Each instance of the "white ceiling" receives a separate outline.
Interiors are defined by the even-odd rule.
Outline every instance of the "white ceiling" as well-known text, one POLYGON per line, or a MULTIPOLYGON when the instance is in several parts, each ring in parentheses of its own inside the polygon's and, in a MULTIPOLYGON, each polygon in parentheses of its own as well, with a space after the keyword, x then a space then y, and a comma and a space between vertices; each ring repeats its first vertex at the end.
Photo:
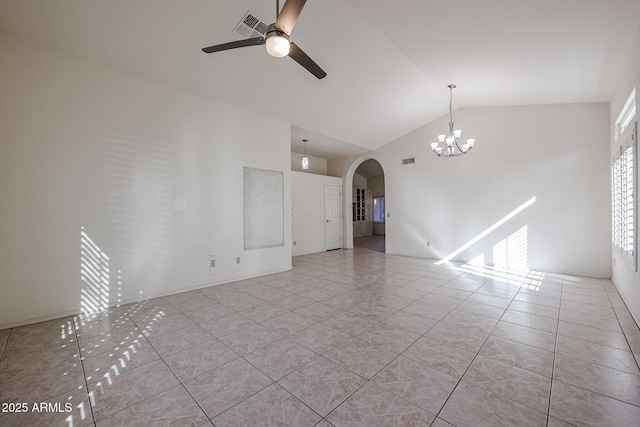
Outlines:
POLYGON ((247 10, 268 24, 275 20, 275 0, 0 0, 0 30, 41 42, 86 57, 291 123, 293 151, 303 152, 302 138, 307 138, 309 155, 331 158, 380 147, 448 113, 448 84, 455 83, 454 108, 486 106, 609 101, 640 24, 640 0, 308 0, 291 38, 329 74, 324 80, 318 80, 289 58, 273 59, 259 46, 205 55, 200 48, 242 38, 232 30, 247 10))

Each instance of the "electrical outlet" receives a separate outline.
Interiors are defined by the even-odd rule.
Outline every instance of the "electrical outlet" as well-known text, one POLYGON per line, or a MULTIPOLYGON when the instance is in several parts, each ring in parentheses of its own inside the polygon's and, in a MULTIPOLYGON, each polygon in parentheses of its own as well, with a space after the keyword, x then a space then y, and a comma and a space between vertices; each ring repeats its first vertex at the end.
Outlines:
POLYGON ((297 243, 294 239, 293 244, 295 247, 297 243))
POLYGON ((426 244, 427 247, 430 247, 430 243, 429 240, 426 244))
POLYGON ((241 257, 236 257, 236 264, 240 264, 241 262, 241 257))

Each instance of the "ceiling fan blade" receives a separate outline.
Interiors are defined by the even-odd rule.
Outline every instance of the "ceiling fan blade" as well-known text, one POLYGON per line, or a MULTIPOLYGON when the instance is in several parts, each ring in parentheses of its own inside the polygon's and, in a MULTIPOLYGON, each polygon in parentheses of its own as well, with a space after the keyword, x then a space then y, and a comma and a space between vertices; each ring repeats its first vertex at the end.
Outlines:
POLYGON ((284 5, 275 23, 275 27, 288 35, 290 35, 306 2, 306 0, 287 0, 284 5))
POLYGON ((256 38, 252 38, 240 40, 208 47, 202 49, 203 52, 208 53, 212 53, 227 50, 244 47, 261 45, 265 44, 265 39, 262 37, 258 37, 256 38))
POLYGON ((291 42, 289 56, 315 76, 319 79, 323 78, 328 74, 305 53, 298 47, 295 43, 291 42))

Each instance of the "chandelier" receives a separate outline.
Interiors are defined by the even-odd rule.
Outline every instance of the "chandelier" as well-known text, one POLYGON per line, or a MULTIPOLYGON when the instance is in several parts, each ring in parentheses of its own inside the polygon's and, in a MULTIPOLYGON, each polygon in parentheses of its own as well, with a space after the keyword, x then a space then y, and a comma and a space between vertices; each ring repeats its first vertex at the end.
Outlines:
POLYGON ((463 155, 473 148, 475 139, 467 139, 465 143, 461 144, 460 141, 461 129, 454 130, 454 124, 452 116, 452 93, 456 85, 450 84, 448 86, 450 90, 449 119, 450 117, 449 126, 449 132, 448 136, 443 134, 438 136, 438 142, 431 143, 432 151, 439 157, 451 157, 463 155))

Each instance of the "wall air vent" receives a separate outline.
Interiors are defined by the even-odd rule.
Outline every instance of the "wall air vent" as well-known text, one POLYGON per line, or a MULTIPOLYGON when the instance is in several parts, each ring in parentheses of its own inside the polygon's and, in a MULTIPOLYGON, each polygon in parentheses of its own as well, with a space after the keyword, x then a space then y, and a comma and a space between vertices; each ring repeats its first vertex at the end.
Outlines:
POLYGON ((413 158, 410 158, 402 159, 402 165, 406 165, 415 163, 415 158, 411 157, 413 158))
POLYGON ((264 23, 254 16, 251 11, 247 11, 235 28, 234 31, 248 38, 264 37, 267 29, 268 25, 264 23))

